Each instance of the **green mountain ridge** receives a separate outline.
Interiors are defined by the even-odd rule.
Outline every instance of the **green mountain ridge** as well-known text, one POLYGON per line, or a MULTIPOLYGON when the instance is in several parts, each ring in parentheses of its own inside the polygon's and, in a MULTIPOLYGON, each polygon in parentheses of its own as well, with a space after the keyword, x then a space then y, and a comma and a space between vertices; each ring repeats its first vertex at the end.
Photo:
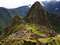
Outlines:
POLYGON ((8 26, 8 24, 9 26, 11 22, 11 18, 10 14, 6 8, 4 8, 0 7, 0 33, 4 32, 4 28, 8 26))

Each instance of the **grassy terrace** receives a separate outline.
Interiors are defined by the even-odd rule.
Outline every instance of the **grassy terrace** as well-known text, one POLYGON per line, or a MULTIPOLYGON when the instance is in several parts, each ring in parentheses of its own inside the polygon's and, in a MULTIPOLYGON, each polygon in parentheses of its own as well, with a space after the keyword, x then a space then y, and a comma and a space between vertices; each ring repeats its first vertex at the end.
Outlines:
MULTIPOLYGON (((38 26, 36 26, 34 24, 20 24, 20 25, 16 25, 10 29, 13 29, 12 33, 8 35, 10 35, 2 39, 0 42, 1 45, 23 45, 24 44, 24 41, 29 42, 29 41, 33 43, 36 43, 36 45, 47 45, 48 44, 48 45, 60 45, 60 35, 57 34, 55 37, 50 37, 50 35, 48 35, 46 36, 47 33, 49 29, 49 28, 45 27, 44 28, 40 28, 38 26), (40 29, 40 30, 37 30, 40 29), (45 29, 43 30, 43 29, 45 29), (44 30, 46 30, 44 31, 44 30), (43 31, 42 30, 43 30, 43 31)), ((33 44, 30 44, 33 45, 33 44)), ((27 44, 26 44, 27 45, 27 44)), ((28 45, 29 45, 29 44, 28 45)))
POLYGON ((6 38, 6 39, 1 41, 0 44, 5 45, 6 45, 7 42, 7 45, 9 44, 12 45, 16 45, 14 44, 19 45, 17 44, 22 45, 23 45, 24 41, 30 42, 29 41, 33 43, 37 43, 39 40, 39 43, 45 44, 48 43, 48 45, 60 45, 60 37, 56 36, 56 37, 45 38, 33 39, 27 39, 15 38, 6 38), (37 40, 38 40, 38 41, 37 42, 37 40), (4 41, 4 42, 3 43, 3 41, 4 41))

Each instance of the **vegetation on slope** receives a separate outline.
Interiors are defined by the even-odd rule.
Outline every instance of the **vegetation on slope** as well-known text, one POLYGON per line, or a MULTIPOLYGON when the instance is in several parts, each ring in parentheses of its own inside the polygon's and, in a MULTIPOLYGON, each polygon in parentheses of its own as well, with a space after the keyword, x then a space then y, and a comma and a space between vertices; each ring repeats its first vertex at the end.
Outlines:
MULTIPOLYGON (((16 25, 14 26, 15 28, 13 29, 13 32, 11 34, 9 34, 10 35, 1 40, 0 43, 1 43, 1 45, 24 45, 25 44, 26 45, 29 41, 31 45, 33 45, 33 42, 36 45, 38 44, 38 45, 47 45, 48 44, 48 45, 60 45, 60 39, 59 39, 60 37, 58 37, 57 35, 55 37, 49 36, 50 34, 49 35, 45 36, 46 35, 46 32, 49 32, 47 31, 47 28, 45 28, 46 30, 45 32, 43 29, 44 29, 44 28, 39 28, 39 26, 35 26, 34 24, 30 24, 28 23, 28 24, 20 24, 20 25, 16 25), (16 26, 16 27, 15 26, 16 26), (39 29, 39 30, 38 29, 39 29), (43 30, 43 31, 42 31, 43 30), (26 42, 26 43, 25 43, 26 42)), ((29 45, 29 44, 28 44, 29 45)))

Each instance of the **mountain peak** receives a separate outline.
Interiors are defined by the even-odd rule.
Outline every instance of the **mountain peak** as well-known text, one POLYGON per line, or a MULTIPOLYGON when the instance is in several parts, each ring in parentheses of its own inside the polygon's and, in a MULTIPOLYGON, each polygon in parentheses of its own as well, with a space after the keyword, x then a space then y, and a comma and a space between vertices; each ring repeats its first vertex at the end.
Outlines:
POLYGON ((39 3, 38 1, 34 3, 31 8, 29 12, 26 17, 27 17, 28 22, 27 20, 28 23, 33 23, 34 24, 47 26, 48 24, 48 22, 47 11, 45 11, 40 3, 40 1, 39 3))
POLYGON ((37 1, 32 5, 35 6, 38 8, 38 7, 42 7, 42 6, 39 1, 37 1))
POLYGON ((40 2, 39 1, 35 1, 37 2, 33 3, 38 5, 39 4, 40 6, 40 2))

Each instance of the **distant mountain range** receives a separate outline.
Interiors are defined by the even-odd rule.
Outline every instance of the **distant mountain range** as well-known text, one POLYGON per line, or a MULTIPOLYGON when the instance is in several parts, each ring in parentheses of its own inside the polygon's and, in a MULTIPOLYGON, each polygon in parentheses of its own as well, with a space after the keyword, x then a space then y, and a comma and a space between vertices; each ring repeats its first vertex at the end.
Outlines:
POLYGON ((59 2, 57 1, 53 1, 49 2, 45 1, 42 3, 44 4, 44 8, 50 13, 53 13, 59 15, 60 13, 60 0, 59 2))
MULTIPOLYGON (((50 13, 54 13, 59 15, 60 13, 60 5, 59 7, 60 3, 60 2, 43 2, 44 6, 44 9, 48 11, 50 13)), ((29 6, 24 6, 20 7, 12 9, 5 9, 9 11, 7 12, 9 12, 11 16, 18 15, 22 16, 26 16, 30 8, 29 6)))
MULTIPOLYGON (((60 2, 47 2, 46 1, 42 3, 44 4, 44 8, 45 8, 45 10, 47 10, 48 12, 54 13, 54 12, 58 14, 58 13, 60 13, 60 2)), ((26 16, 27 13, 27 14, 30 8, 29 6, 22 6, 17 8, 14 8, 14 9, 5 9, 8 10, 8 12, 10 13, 11 16, 15 15, 26 16)), ((2 7, 1 8, 2 8, 2 7)), ((2 9, 1 9, 2 10, 2 9)))
POLYGON ((27 6, 21 6, 23 7, 19 7, 14 9, 8 9, 12 17, 14 15, 26 16, 30 8, 27 6))

